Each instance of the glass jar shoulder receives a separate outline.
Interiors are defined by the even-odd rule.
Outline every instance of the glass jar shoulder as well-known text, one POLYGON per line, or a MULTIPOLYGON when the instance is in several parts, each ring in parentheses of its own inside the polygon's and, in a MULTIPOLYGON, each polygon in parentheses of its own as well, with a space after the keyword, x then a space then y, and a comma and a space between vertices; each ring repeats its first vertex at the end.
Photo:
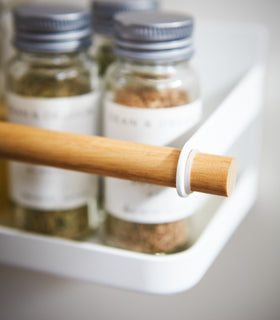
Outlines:
POLYGON ((115 100, 119 100, 117 96, 121 93, 124 95, 135 93, 142 95, 143 92, 154 98, 159 97, 161 101, 167 97, 172 97, 172 101, 170 106, 188 103, 199 99, 200 94, 199 81, 197 73, 195 69, 189 61, 183 61, 179 62, 155 64, 126 62, 119 60, 111 65, 106 74, 105 81, 106 92, 115 100), (187 96, 187 102, 186 100, 185 96, 187 96))
POLYGON ((9 63, 7 71, 7 87, 8 91, 24 96, 37 97, 64 97, 82 95, 93 91, 98 88, 98 72, 95 63, 91 61, 86 54, 72 54, 62 55, 60 54, 42 55, 26 53, 18 53, 9 63))
POLYGON ((111 64, 115 61, 115 56, 113 52, 113 40, 112 36, 108 35, 95 34, 94 39, 94 44, 90 49, 90 55, 95 62, 97 63, 99 70, 99 76, 103 77, 106 72, 106 71, 111 64))

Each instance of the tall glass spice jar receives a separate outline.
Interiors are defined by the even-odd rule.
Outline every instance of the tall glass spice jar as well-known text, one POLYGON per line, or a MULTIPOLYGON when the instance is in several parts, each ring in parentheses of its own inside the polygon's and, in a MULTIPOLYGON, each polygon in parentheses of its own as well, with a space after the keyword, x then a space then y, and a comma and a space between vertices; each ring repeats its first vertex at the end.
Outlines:
POLYGON ((114 31, 113 24, 113 19, 115 14, 125 11, 132 11, 153 10, 157 9, 158 5, 157 0, 94 0, 92 3, 92 14, 95 33, 94 38, 95 36, 94 46, 92 49, 92 54, 97 62, 99 67, 99 72, 100 76, 104 75, 108 66, 115 60, 115 56, 113 52, 113 35, 114 31))
MULTIPOLYGON (((79 133, 88 135, 97 134, 98 82, 98 74, 97 67, 88 56, 88 49, 92 42, 91 18, 89 13, 81 9, 70 6, 40 6, 30 5, 15 7, 14 14, 15 33, 14 42, 17 53, 9 65, 7 78, 8 96, 8 117, 11 122, 60 131, 79 133)), ((31 231, 74 239, 80 239, 86 236, 89 230, 89 207, 94 205, 96 200, 97 184, 96 177, 81 173, 35 165, 11 162, 9 170, 10 195, 15 207, 15 225, 20 228, 31 231)))
MULTIPOLYGON (((193 52, 192 38, 193 20, 191 16, 161 12, 131 12, 116 14, 115 19, 115 53, 119 58, 109 69, 105 78, 106 91, 104 99, 104 134, 108 137, 155 145, 182 147, 189 135, 192 128, 199 123, 202 113, 198 79, 196 73, 189 62, 193 52)), ((173 253, 187 248, 190 241, 187 217, 189 213, 184 199, 178 197, 175 189, 110 178, 105 178, 105 196, 104 207, 107 214, 104 226, 104 239, 107 244, 126 249, 148 253, 173 253)))

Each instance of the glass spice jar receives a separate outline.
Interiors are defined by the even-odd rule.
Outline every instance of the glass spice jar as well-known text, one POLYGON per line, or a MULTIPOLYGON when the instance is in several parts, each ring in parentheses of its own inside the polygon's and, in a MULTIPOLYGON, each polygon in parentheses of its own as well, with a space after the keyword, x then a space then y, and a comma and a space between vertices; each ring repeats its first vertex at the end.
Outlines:
MULTIPOLYGON (((115 19, 115 53, 119 59, 109 68, 105 78, 106 91, 104 97, 104 135, 108 137, 153 145, 170 146, 181 148, 190 135, 190 131, 200 122, 202 114, 202 107, 200 97, 198 77, 190 62, 193 52, 192 38, 193 24, 193 18, 187 15, 159 12, 131 12, 116 14, 115 19)), ((187 248, 190 242, 190 236, 187 216, 189 214, 185 199, 178 197, 175 189, 122 180, 113 178, 105 178, 105 193, 104 207, 106 214, 103 233, 104 240, 107 244, 125 249, 154 254, 178 252, 187 248)))
MULTIPOLYGON (((54 130, 91 135, 97 133, 99 87, 97 67, 88 56, 88 49, 92 42, 91 18, 89 13, 81 9, 70 6, 45 6, 27 5, 14 8, 14 18, 15 30, 14 45, 17 50, 16 54, 9 64, 7 76, 7 84, 8 118, 11 122, 54 130)), ((97 177, 87 174, 35 165, 11 162, 9 168, 10 197, 14 204, 14 220, 15 226, 25 230, 62 237, 76 239, 81 239, 88 235, 90 220, 97 210, 96 202, 97 194, 97 177)))
POLYGON ((127 11, 133 11, 150 10, 157 9, 158 5, 157 1, 153 0, 94 0, 92 3, 92 14, 95 33, 94 36, 94 42, 95 44, 91 51, 94 58, 96 60, 99 67, 99 75, 102 76, 104 75, 108 66, 115 60, 115 56, 113 52, 113 35, 114 31, 113 24, 113 18, 115 14, 120 12, 127 11))
MULTIPOLYGON (((6 119, 5 91, 4 78, 4 68, 5 62, 4 64, 5 54, 4 49, 6 48, 5 43, 6 34, 4 26, 5 26, 5 18, 7 14, 7 4, 2 0, 0 0, 0 121, 5 121, 6 119)), ((7 172, 7 161, 0 158, 0 224, 9 224, 11 216, 10 211, 11 207, 8 198, 7 172)))
POLYGON ((0 121, 5 119, 5 113, 4 94, 4 46, 4 23, 3 18, 4 20, 4 15, 5 9, 4 4, 2 0, 0 0, 0 121))

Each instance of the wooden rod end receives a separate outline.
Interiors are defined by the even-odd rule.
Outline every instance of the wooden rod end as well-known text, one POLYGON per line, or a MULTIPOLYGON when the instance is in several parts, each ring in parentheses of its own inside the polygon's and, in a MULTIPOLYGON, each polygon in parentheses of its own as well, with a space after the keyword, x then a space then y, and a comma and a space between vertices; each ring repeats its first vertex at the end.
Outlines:
POLYGON ((235 184, 237 175, 237 162, 236 158, 231 158, 230 157, 231 161, 228 171, 227 182, 227 192, 226 196, 230 196, 232 193, 234 189, 235 184))
POLYGON ((235 158, 223 156, 213 155, 201 153, 197 153, 194 158, 191 169, 190 182, 190 186, 192 191, 196 191, 201 192, 223 196, 227 197, 231 195, 233 191, 236 179, 237 173, 237 162, 235 158))

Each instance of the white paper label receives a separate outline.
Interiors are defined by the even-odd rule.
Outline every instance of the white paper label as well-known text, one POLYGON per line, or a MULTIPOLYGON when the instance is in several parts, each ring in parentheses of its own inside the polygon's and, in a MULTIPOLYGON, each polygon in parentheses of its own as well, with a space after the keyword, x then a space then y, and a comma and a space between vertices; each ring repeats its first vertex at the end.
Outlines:
MULTIPOLYGON (((104 135, 107 137, 148 144, 153 145, 182 147, 182 144, 188 139, 189 131, 201 120, 202 114, 202 105, 200 100, 186 105, 163 109, 148 109, 129 107, 117 104, 107 99, 104 104, 104 135)), ((144 223, 162 223, 174 221, 184 218, 188 215, 188 210, 186 206, 186 199, 180 198, 174 188, 163 187, 111 178, 105 178, 105 210, 122 219, 135 222, 144 223)))
MULTIPOLYGON (((65 210, 81 206, 86 204, 88 200, 96 195, 97 187, 96 177, 86 174, 71 171, 21 163, 11 162, 9 167, 10 181, 10 197, 17 203, 29 208, 44 210, 65 210)), ((10 122, 53 130, 91 135, 97 134, 98 94, 92 93, 73 97, 57 98, 31 98, 17 95, 9 93, 8 96, 8 116, 10 122)))

